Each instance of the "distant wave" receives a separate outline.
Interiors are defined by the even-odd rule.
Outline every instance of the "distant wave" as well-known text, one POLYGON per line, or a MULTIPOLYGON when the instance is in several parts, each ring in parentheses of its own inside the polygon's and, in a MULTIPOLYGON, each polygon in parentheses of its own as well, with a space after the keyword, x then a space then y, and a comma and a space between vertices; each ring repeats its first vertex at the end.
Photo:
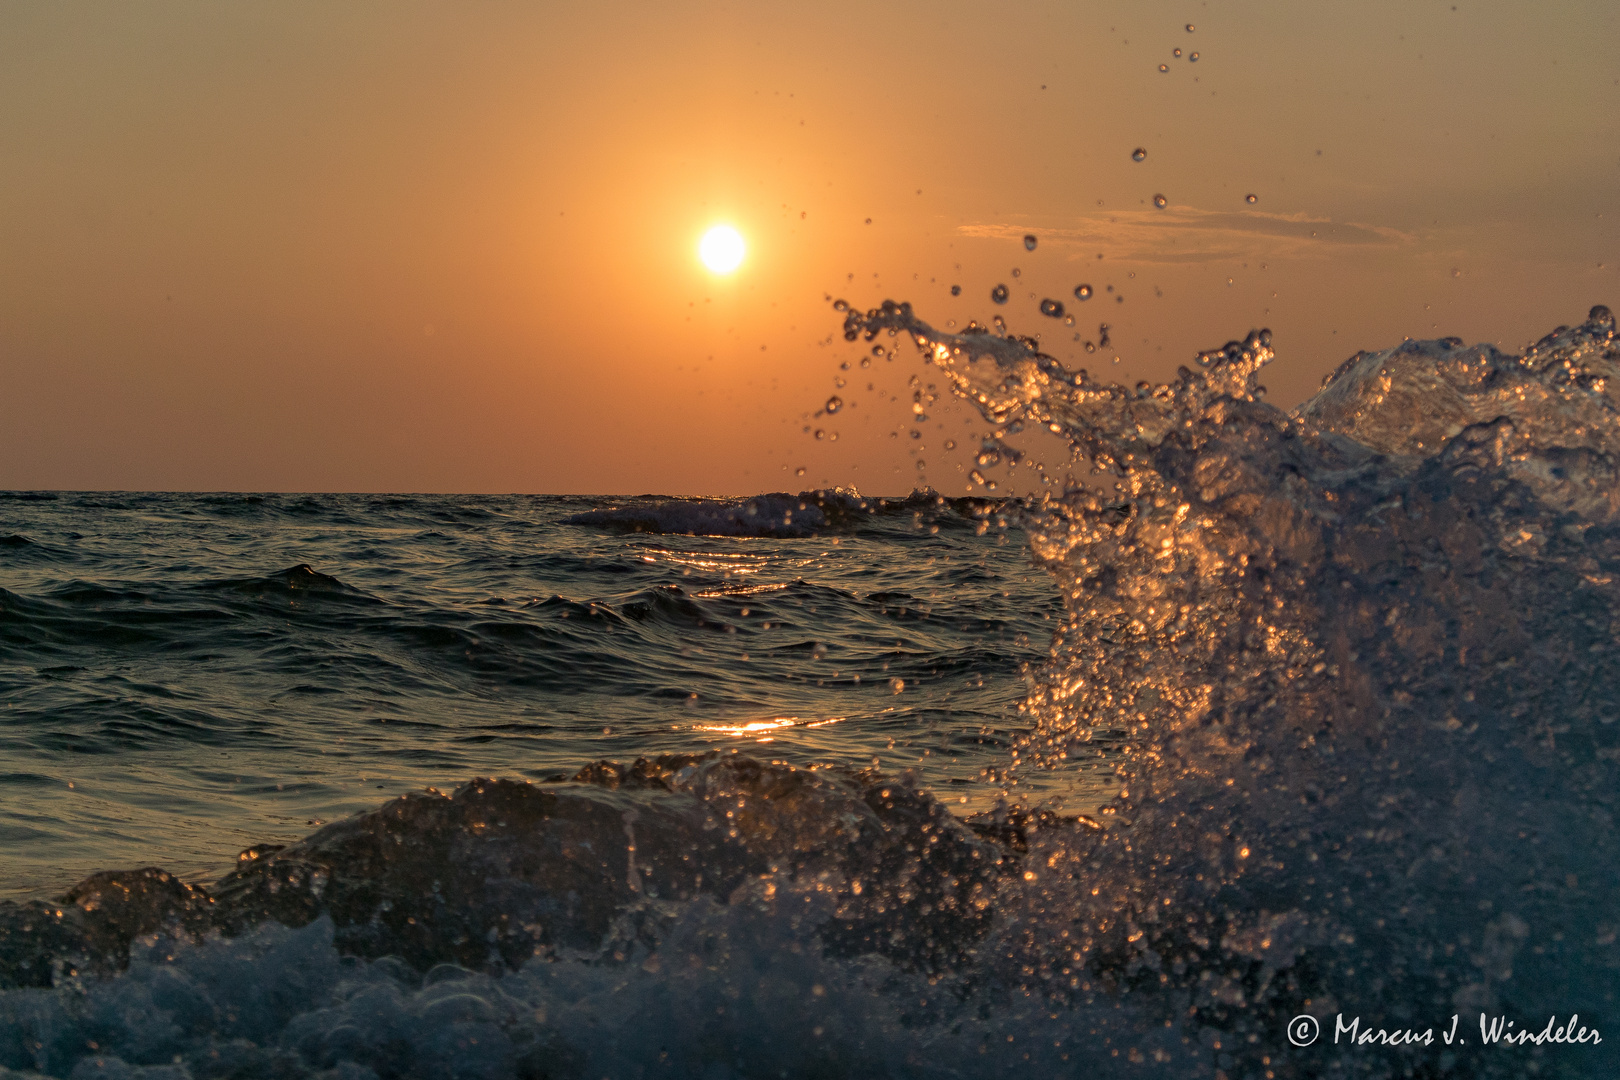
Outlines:
POLYGON ((1009 500, 946 498, 931 490, 919 490, 901 498, 866 498, 853 489, 840 488, 797 493, 769 493, 740 499, 670 499, 642 498, 569 516, 564 523, 597 527, 616 532, 708 536, 795 538, 813 536, 830 529, 851 530, 870 522, 905 513, 925 516, 929 524, 970 524, 984 519, 1009 500))

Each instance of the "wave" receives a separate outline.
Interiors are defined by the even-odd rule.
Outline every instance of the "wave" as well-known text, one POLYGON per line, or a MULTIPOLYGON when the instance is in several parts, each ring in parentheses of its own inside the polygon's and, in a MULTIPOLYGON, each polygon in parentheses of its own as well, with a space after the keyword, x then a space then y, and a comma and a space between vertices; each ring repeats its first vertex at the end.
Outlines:
POLYGON ((865 498, 851 487, 798 493, 768 493, 745 499, 690 499, 668 500, 645 497, 618 505, 581 512, 563 519, 565 523, 598 527, 615 532, 705 536, 805 538, 827 531, 853 531, 889 518, 911 515, 915 526, 974 525, 986 521, 1005 500, 946 498, 931 490, 919 490, 900 498, 865 498))
MULTIPOLYGON (((1604 899, 1620 888, 1614 809, 1620 782, 1620 654, 1614 643, 1620 546, 1611 494, 1620 451, 1620 418, 1609 389, 1620 368, 1613 315, 1602 306, 1515 357, 1445 339, 1355 356, 1292 415, 1265 404, 1257 373, 1274 358, 1267 331, 1207 353, 1169 385, 1132 390, 1068 371, 1023 338, 937 332, 901 303, 847 316, 846 336, 907 335, 995 425, 986 456, 1005 434, 1036 424, 1062 436, 1116 481, 1113 491, 1075 490, 1031 508, 1024 526, 1069 603, 1052 661, 1026 707, 1036 730, 1015 749, 1009 779, 1060 766, 1102 733, 1124 733, 1113 827, 1084 845, 1045 844, 1046 902, 1076 933, 1060 950, 1034 935, 1024 951, 1029 971, 1075 962, 1118 992, 1148 992, 1224 1045, 1238 1067, 1325 1070, 1322 1048, 1297 1048, 1277 1036, 1300 1013, 1330 1025, 1339 1012, 1418 1018, 1507 1011, 1614 1016, 1615 924, 1604 899)), ((1526 1065, 1478 1058, 1479 1048, 1450 1056, 1472 1075, 1511 1075, 1526 1065)), ((1358 1062, 1382 1076, 1412 1068, 1412 1056, 1381 1051, 1358 1062)), ((1537 1068, 1578 1076, 1591 1065, 1547 1054, 1537 1068)))

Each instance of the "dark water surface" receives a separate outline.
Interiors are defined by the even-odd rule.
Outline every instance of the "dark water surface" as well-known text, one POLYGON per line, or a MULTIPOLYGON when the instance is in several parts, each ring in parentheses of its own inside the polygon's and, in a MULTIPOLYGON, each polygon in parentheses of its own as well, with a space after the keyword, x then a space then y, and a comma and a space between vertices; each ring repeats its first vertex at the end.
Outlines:
POLYGON ((784 497, 734 528, 754 536, 692 536, 627 530, 713 528, 702 501, 525 497, 17 493, 0 501, 0 898, 43 895, 106 867, 155 864, 189 876, 221 873, 249 843, 286 841, 414 787, 451 787, 473 777, 564 778, 592 760, 749 745, 778 759, 906 766, 978 809, 1000 792, 979 782, 983 767, 1004 765, 1026 665, 1044 658, 1059 605, 1049 578, 1032 566, 1022 536, 926 499, 880 508, 829 528, 820 507, 784 497), (568 524, 572 515, 606 511, 601 523, 568 524))

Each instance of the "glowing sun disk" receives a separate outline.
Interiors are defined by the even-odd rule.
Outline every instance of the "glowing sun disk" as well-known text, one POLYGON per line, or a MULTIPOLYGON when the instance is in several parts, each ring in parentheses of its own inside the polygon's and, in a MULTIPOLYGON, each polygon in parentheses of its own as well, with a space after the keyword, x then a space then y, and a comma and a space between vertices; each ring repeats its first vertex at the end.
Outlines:
POLYGON ((725 225, 717 225, 708 230, 701 239, 699 246, 700 260, 714 273, 725 274, 733 271, 742 263, 746 250, 746 245, 741 235, 732 227, 725 225))

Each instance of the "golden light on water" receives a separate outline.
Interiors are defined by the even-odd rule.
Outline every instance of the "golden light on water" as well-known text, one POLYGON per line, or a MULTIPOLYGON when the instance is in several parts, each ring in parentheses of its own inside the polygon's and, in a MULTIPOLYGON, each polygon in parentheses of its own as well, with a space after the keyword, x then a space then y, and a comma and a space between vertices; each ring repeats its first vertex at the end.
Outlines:
POLYGON ((736 270, 742 262, 746 253, 746 242, 737 230, 728 225, 716 225, 708 230, 701 239, 698 250, 700 259, 708 269, 717 274, 728 274, 736 270))
POLYGON ((803 728, 818 727, 842 722, 846 717, 834 717, 815 719, 807 719, 796 717, 778 717, 768 719, 732 724, 710 724, 696 725, 695 730, 712 733, 729 735, 736 738, 752 738, 760 742, 773 741, 773 733, 789 728, 803 728))

